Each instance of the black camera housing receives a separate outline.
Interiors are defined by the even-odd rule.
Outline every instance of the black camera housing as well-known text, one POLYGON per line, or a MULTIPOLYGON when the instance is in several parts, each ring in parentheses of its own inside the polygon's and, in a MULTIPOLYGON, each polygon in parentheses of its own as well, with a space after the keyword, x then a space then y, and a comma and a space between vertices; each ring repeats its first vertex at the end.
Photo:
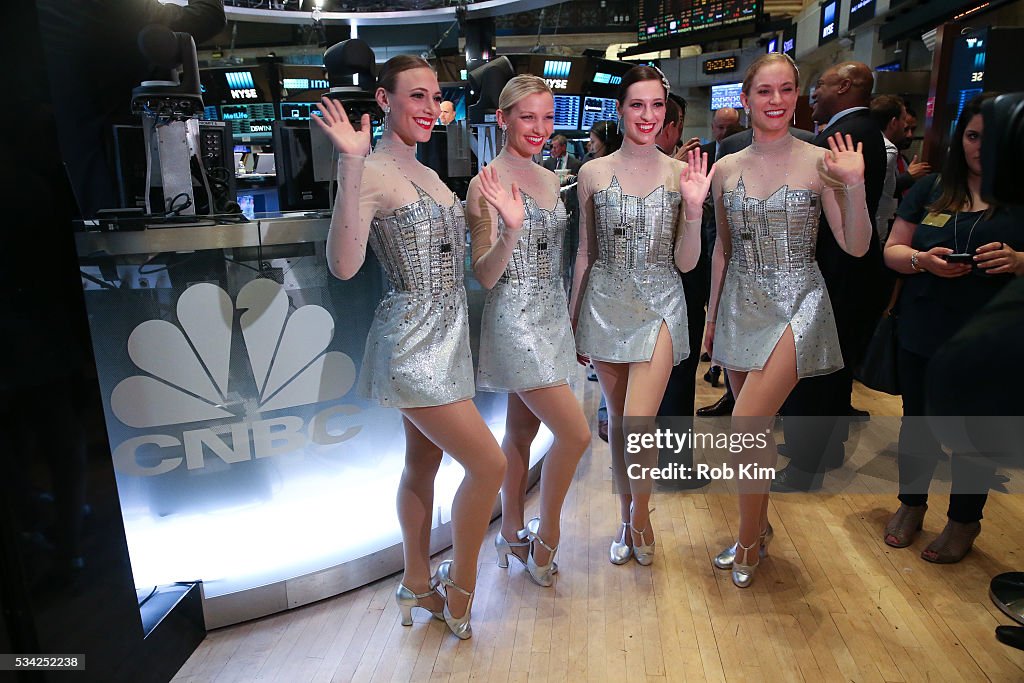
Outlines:
POLYGON ((998 96, 984 103, 982 109, 984 124, 984 135, 982 145, 982 178, 981 195, 988 202, 995 202, 1006 205, 1023 205, 1024 201, 1020 189, 1024 184, 1024 170, 1020 163, 1024 150, 1024 92, 1016 92, 998 96))

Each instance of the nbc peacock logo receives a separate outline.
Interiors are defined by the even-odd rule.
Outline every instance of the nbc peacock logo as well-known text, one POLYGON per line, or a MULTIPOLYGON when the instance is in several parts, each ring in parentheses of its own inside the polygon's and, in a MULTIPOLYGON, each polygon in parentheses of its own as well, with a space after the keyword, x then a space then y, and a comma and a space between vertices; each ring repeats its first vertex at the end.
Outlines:
POLYGON ((123 472, 145 475, 161 474, 179 465, 182 457, 163 457, 157 467, 140 465, 135 452, 144 445, 157 446, 162 450, 183 447, 188 469, 204 466, 204 445, 228 463, 295 450, 310 441, 322 444, 336 443, 355 434, 351 429, 340 435, 329 433, 325 425, 330 416, 359 412, 354 406, 332 406, 310 420, 309 431, 301 417, 289 416, 224 425, 225 419, 246 417, 228 409, 235 401, 229 393, 231 350, 236 310, 240 312, 239 326, 256 390, 255 397, 245 397, 246 413, 272 411, 335 400, 345 395, 354 383, 356 372, 352 358, 341 352, 328 350, 336 326, 330 313, 319 305, 306 304, 291 311, 292 303, 281 285, 270 279, 255 279, 243 287, 234 303, 223 289, 209 282, 192 285, 180 295, 176 308, 178 325, 165 320, 148 320, 138 325, 130 335, 126 346, 132 362, 144 373, 127 377, 117 384, 110 395, 111 412, 126 426, 142 429, 216 420, 219 427, 184 431, 181 438, 159 434, 130 438, 115 449, 115 461, 123 472), (220 436, 227 430, 231 435, 230 445, 220 436))

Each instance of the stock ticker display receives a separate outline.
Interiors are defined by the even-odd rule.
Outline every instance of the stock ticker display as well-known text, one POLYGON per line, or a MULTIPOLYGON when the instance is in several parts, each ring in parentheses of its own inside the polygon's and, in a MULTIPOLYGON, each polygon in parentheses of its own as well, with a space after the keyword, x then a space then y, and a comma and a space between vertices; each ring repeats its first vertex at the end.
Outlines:
POLYGON ((761 0, 644 0, 641 4, 642 13, 638 28, 638 40, 642 42, 700 31, 727 27, 756 20, 761 8, 761 0))

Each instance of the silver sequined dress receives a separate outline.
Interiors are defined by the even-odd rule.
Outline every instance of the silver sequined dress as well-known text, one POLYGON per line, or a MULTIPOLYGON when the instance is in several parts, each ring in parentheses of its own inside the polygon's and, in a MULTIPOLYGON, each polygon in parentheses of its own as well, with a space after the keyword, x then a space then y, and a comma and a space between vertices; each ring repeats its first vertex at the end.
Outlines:
POLYGON ((369 244, 386 272, 391 289, 378 306, 367 339, 360 379, 360 394, 390 407, 409 408, 442 405, 473 397, 475 393, 469 339, 468 309, 464 284, 465 220, 461 204, 456 198, 452 206, 442 206, 417 186, 419 199, 386 215, 377 214, 371 222, 369 244))
POLYGON ((798 378, 832 373, 844 367, 831 304, 823 278, 815 258, 815 251, 821 202, 818 194, 810 190, 781 187, 766 199, 748 198, 742 176, 735 189, 722 194, 732 241, 732 252, 721 294, 716 327, 713 360, 724 367, 739 371, 761 370, 787 327, 791 325, 795 341, 798 378))
POLYGON ((593 194, 598 257, 591 268, 577 327, 576 341, 578 350, 592 359, 616 363, 649 361, 663 321, 667 326, 673 343, 673 364, 678 364, 689 355, 685 296, 679 272, 674 263, 675 234, 682 196, 661 186, 642 198, 624 193, 617 178, 613 177, 609 187, 593 194))
POLYGON ((480 390, 515 392, 566 383, 576 368, 575 350, 562 274, 562 248, 567 219, 565 207, 559 199, 553 211, 545 210, 529 195, 522 193, 525 209, 523 227, 504 273, 488 294, 482 316, 479 364, 477 379, 480 390))

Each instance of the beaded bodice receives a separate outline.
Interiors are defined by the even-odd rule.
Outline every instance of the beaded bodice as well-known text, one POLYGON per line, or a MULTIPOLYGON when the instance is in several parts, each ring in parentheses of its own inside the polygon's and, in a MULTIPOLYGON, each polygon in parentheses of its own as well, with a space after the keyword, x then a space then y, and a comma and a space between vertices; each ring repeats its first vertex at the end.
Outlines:
POLYGON ((447 206, 441 205, 422 189, 414 184, 419 198, 414 202, 399 208, 388 214, 378 214, 371 222, 369 244, 384 268, 393 289, 405 292, 435 295, 451 292, 464 285, 465 243, 465 219, 461 203, 453 195, 453 205, 447 206))
POLYGON ((525 208, 525 215, 520 236, 506 268, 498 282, 516 285, 546 282, 561 275, 563 242, 568 216, 564 205, 559 198, 553 210, 544 209, 528 194, 521 192, 525 208))
POLYGON ((747 196, 742 175, 733 190, 722 192, 722 200, 726 211, 732 242, 732 255, 729 268, 752 273, 763 271, 800 271, 808 269, 814 263, 820 208, 820 194, 806 189, 793 189, 784 184, 764 200, 747 196))
POLYGON ((625 194, 617 177, 613 176, 609 188, 593 193, 595 228, 598 244, 598 263, 615 268, 638 270, 654 267, 673 266, 675 232, 681 204, 681 195, 677 192, 668 191, 663 184, 644 197, 625 194))

